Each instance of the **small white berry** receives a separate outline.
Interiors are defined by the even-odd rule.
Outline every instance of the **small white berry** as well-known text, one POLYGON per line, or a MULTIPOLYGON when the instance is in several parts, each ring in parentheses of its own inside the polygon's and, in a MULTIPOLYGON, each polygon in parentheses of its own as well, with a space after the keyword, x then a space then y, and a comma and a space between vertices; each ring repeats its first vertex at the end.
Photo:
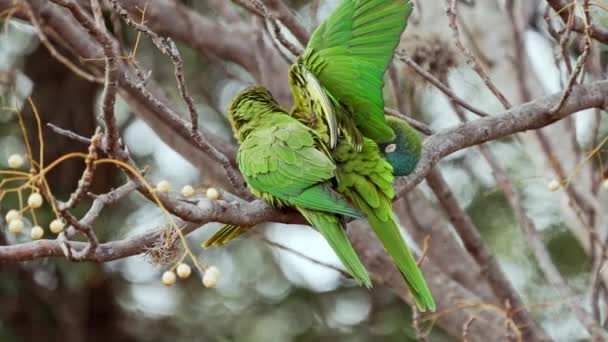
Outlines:
POLYGON ((176 276, 174 272, 172 271, 167 271, 162 274, 161 282, 166 286, 170 286, 173 285, 176 281, 176 276))
POLYGON ((181 192, 182 196, 186 197, 190 197, 194 195, 195 191, 195 189, 190 185, 184 185, 186 186, 182 187, 181 192))
POLYGON ((10 168, 19 168, 23 165, 24 161, 20 154, 13 154, 9 156, 8 160, 8 164, 10 168))
POLYGON ((23 230, 24 224, 22 220, 20 219, 14 219, 10 221, 9 226, 9 231, 13 233, 19 233, 23 230))
POLYGON ((206 197, 211 200, 215 200, 219 199, 220 195, 218 190, 215 188, 211 187, 206 190, 206 197))
POLYGON ((604 189, 608 190, 608 179, 607 179, 603 181, 602 185, 604 188, 604 189))
POLYGON ((14 209, 8 211, 5 217, 7 223, 9 223, 13 220, 22 218, 21 217, 21 215, 19 211, 14 209))
POLYGON ((38 193, 32 193, 28 198, 27 202, 30 207, 33 208, 38 208, 42 206, 43 200, 42 196, 38 193))
POLYGON ((161 181, 157 183, 156 188, 157 191, 165 193, 169 192, 170 188, 170 183, 166 180, 161 180, 161 181))
POLYGON ((31 236, 32 240, 36 240, 40 239, 44 235, 44 231, 42 227, 38 226, 33 226, 30 232, 30 238, 31 236))
POLYGON ((180 263, 177 267, 176 271, 179 278, 185 279, 189 277, 191 274, 191 268, 188 264, 184 263, 180 263))
POLYGON ((558 191, 561 186, 558 180, 552 180, 552 181, 548 183, 548 189, 551 191, 558 191))
POLYGON ((64 229, 65 223, 60 219, 56 219, 51 222, 49 227, 51 232, 55 234, 57 234, 61 233, 64 229))
POLYGON ((205 287, 209 288, 213 288, 216 286, 220 273, 218 268, 214 266, 210 266, 210 267, 206 269, 205 273, 202 280, 205 287))

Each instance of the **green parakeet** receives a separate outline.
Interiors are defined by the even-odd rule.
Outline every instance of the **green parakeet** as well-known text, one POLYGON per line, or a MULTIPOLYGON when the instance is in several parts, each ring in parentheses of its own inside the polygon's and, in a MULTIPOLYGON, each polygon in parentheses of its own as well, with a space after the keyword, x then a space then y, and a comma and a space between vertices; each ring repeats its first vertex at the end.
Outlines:
POLYGON ((331 149, 337 165, 337 190, 368 216, 368 220, 379 239, 400 270, 420 310, 435 310, 435 303, 422 274, 402 237, 392 213, 393 186, 393 164, 398 175, 410 174, 419 159, 421 146, 418 136, 406 122, 385 118, 382 91, 384 74, 412 9, 411 2, 403 0, 344 0, 330 16, 313 34, 304 53, 290 69, 290 82, 295 101, 291 114, 319 133, 331 149), (383 143, 382 152, 376 143, 383 143))
MULTIPOLYGON (((367 271, 355 252, 347 237, 342 215, 363 219, 363 214, 349 205, 342 196, 332 189, 331 182, 335 181, 336 167, 329 151, 316 132, 289 115, 286 110, 280 107, 265 88, 254 86, 246 89, 234 98, 228 110, 228 117, 239 144, 237 159, 240 170, 253 194, 277 207, 290 207, 299 211, 311 225, 318 229, 336 253, 352 276, 361 284, 371 288, 371 281, 367 271)), ((235 233, 248 227, 227 226, 217 233, 221 236, 230 238, 232 228, 235 233)), ((225 241, 212 238, 209 244, 225 241)))
MULTIPOLYGON (((402 274, 420 311, 435 310, 435 304, 422 274, 402 237, 393 215, 391 202, 394 196, 393 173, 404 175, 413 171, 420 154, 420 140, 408 123, 385 118, 382 91, 384 74, 413 6, 406 0, 344 0, 323 24, 314 32, 304 53, 290 69, 290 83, 295 101, 290 115, 314 133, 308 133, 316 139, 315 148, 336 164, 328 178, 314 179, 327 187, 329 179, 334 180, 336 190, 367 216, 369 223, 402 274)), ((251 183, 246 168, 240 166, 252 189, 258 189, 256 194, 274 204, 295 206, 316 227, 323 232, 307 211, 321 209, 302 207, 301 203, 277 201, 278 192, 267 195, 259 190, 260 183, 251 183)), ((251 227, 225 226, 207 241, 205 245, 222 245, 251 227)), ((243 96, 250 101, 262 101, 276 113, 285 113, 268 94, 257 99, 246 94, 239 96, 233 103, 244 103, 243 96)), ((292 169, 281 170, 277 164, 276 169, 285 178, 269 184, 262 185, 280 188, 279 193, 289 192, 281 187, 289 187, 292 169)), ((261 118, 258 125, 268 126, 256 141, 271 141, 276 133, 269 130, 277 124, 261 118)), ((239 107, 251 116, 260 116, 260 107, 239 107)), ((262 163, 259 152, 248 164, 262 163)), ((248 129, 233 124, 240 133, 248 129)), ((239 152, 239 163, 245 161, 239 152)), ((242 150, 246 145, 240 138, 242 150)), ((349 266, 345 263, 350 272, 357 278, 349 266)), ((335 210, 331 213, 346 214, 335 210)))
POLYGON ((327 124, 329 148, 333 149, 337 144, 339 134, 343 135, 357 151, 361 150, 364 136, 380 143, 387 143, 395 138, 393 131, 387 124, 384 115, 384 106, 382 94, 383 77, 412 10, 412 4, 406 0, 343 0, 335 10, 313 33, 304 52, 290 69, 289 78, 295 102, 292 111, 296 116, 301 114, 308 120, 324 120, 327 124), (311 111, 317 115, 310 119, 311 111))
MULTIPOLYGON (((392 167, 384 158, 376 143, 370 139, 362 136, 361 151, 355 150, 348 141, 340 138, 335 149, 330 153, 325 144, 329 133, 320 126, 314 125, 310 128, 287 114, 263 88, 253 87, 246 90, 235 98, 229 110, 229 118, 240 144, 238 157, 239 167, 254 194, 274 205, 294 207, 302 213, 306 219, 322 233, 355 278, 366 285, 362 274, 368 276, 344 234, 344 224, 335 214, 347 215, 360 218, 364 216, 344 202, 342 195, 366 215, 371 226, 402 274, 420 311, 435 310, 435 304, 422 274, 403 239, 393 215, 391 202, 394 196, 392 167), (336 182, 337 193, 330 188, 330 181, 336 182)), ((204 245, 222 245, 250 228, 228 225, 217 231, 204 245)))

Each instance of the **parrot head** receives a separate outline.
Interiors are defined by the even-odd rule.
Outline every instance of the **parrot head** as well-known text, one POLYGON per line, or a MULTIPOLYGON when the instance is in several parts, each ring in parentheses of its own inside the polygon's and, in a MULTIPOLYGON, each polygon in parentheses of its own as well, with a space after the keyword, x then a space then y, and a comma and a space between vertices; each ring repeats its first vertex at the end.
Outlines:
POLYGON ((395 117, 387 116, 386 121, 389 126, 395 133, 395 138, 391 142, 378 144, 386 160, 393 166, 393 172, 394 176, 405 176, 410 174, 416 166, 420 157, 422 147, 420 139, 416 131, 405 121, 395 117))
POLYGON ((250 86, 242 91, 233 98, 228 109, 228 118, 234 132, 235 136, 239 142, 242 142, 252 130, 256 128, 268 114, 284 111, 266 88, 259 86, 250 86))

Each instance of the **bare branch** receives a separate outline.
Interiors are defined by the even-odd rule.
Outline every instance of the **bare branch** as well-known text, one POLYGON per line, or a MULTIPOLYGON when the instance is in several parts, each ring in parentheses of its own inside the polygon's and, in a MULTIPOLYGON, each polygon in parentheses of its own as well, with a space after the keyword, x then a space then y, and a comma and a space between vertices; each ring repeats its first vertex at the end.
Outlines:
POLYGON ((412 174, 406 177, 402 177, 397 180, 398 188, 397 197, 411 189, 420 182, 437 162, 444 157, 459 150, 516 133, 539 128, 546 126, 574 113, 589 108, 602 108, 608 105, 608 81, 600 81, 592 83, 575 86, 572 94, 557 114, 551 114, 550 110, 559 100, 564 92, 540 98, 513 108, 504 113, 483 118, 449 129, 443 130, 429 137, 424 141, 421 158, 416 168, 412 174))
POLYGON ((428 173, 426 180, 429 186, 433 191, 437 197, 441 206, 449 218, 467 250, 480 266, 482 273, 488 281, 494 292, 501 301, 507 301, 520 310, 513 314, 513 319, 517 325, 521 328, 524 339, 542 340, 547 338, 537 325, 531 318, 525 309, 524 305, 516 291, 512 286, 500 268, 496 260, 490 253, 470 218, 459 205, 449 186, 441 174, 439 170, 433 170, 428 173))
POLYGON ((391 115, 401 119, 409 123, 413 127, 420 132, 428 136, 433 135, 434 131, 427 125, 404 114, 394 109, 386 107, 384 109, 385 114, 391 115))
POLYGON ((91 144, 91 139, 86 137, 81 136, 71 131, 66 130, 59 127, 51 123, 47 123, 47 126, 56 133, 63 136, 76 141, 82 143, 89 145, 91 144))
POLYGON ((486 72, 476 58, 461 42, 457 23, 456 0, 446 0, 447 4, 446 13, 449 19, 449 25, 451 29, 456 46, 461 52, 465 58, 468 65, 477 73, 488 88, 497 98, 502 104, 505 109, 509 109, 511 105, 504 95, 494 84, 490 79, 486 72))
POLYGON ((269 6, 276 14, 277 19, 281 21, 294 35, 303 46, 308 42, 310 38, 310 34, 302 24, 298 20, 293 10, 287 6, 283 0, 269 0, 269 6))
POLYGON ((270 246, 286 251, 295 255, 301 258, 309 261, 316 264, 333 270, 339 273, 346 278, 353 278, 350 274, 343 269, 335 265, 318 260, 311 257, 305 254, 274 241, 268 239, 262 236, 259 236, 260 240, 269 245, 270 246))
POLYGON ((92 182, 96 166, 95 161, 98 157, 98 149, 100 149, 101 141, 102 136, 99 129, 98 129, 92 138, 88 151, 88 155, 85 161, 85 169, 78 183, 78 186, 70 196, 69 200, 62 206, 61 210, 68 210, 74 208, 78 203, 82 197, 88 190, 92 182))
POLYGON ((91 74, 83 70, 67 58, 57 51, 51 42, 50 42, 40 24, 36 15, 32 9, 31 5, 26 1, 21 2, 21 4, 24 8, 29 18, 37 33, 40 40, 47 49, 51 55, 73 72, 77 75, 91 82, 99 83, 103 83, 104 79, 91 74))
POLYGON ((105 140, 110 154, 116 153, 119 145, 119 131, 114 113, 114 107, 118 90, 118 75, 119 70, 118 63, 118 54, 113 40, 107 34, 97 27, 93 19, 73 0, 51 0, 55 3, 68 9, 74 17, 102 47, 105 57, 105 72, 104 89, 102 99, 102 112, 106 129, 106 135, 105 140))
POLYGON ((572 89, 577 79, 583 70, 584 67, 591 48, 592 42, 590 28, 591 30, 591 17, 589 13, 589 0, 583 0, 584 43, 583 51, 581 55, 580 55, 567 83, 566 90, 563 95, 559 102, 553 107, 551 111, 554 112, 558 111, 563 105, 570 95, 571 95, 572 89))
MULTIPOLYGON (((566 302, 572 309, 580 322, 586 327, 590 334, 594 334, 605 335, 593 320, 575 299, 574 293, 568 285, 553 262, 544 242, 538 233, 535 224, 528 214, 522 202, 521 196, 513 184, 510 180, 494 155, 486 144, 480 144, 478 147, 483 157, 489 165, 493 175, 506 198, 515 215, 516 219, 528 240, 528 243, 542 271, 551 284, 556 288, 562 298, 570 299, 566 302)), ((453 108, 462 122, 468 122, 465 113, 452 103, 453 108)), ((604 339, 608 339, 608 335, 606 335, 604 339)))
POLYGON ((585 33, 588 28, 592 38, 605 44, 608 44, 608 28, 602 25, 592 25, 587 28, 582 20, 576 16, 572 16, 573 9, 566 0, 546 0, 547 2, 553 9, 562 19, 566 23, 573 19, 572 26, 572 30, 579 33, 585 33))
POLYGON ((489 116, 489 114, 468 104, 467 102, 460 98, 455 94, 445 85, 439 80, 421 67, 408 56, 407 56, 403 50, 401 50, 396 53, 396 57, 405 63, 437 88, 464 108, 479 116, 484 117, 489 116))
POLYGON ((267 9, 265 5, 259 0, 248 0, 253 4, 255 8, 261 12, 265 19, 269 22, 273 29, 276 39, 295 56, 301 55, 303 51, 287 40, 283 34, 278 22, 277 18, 272 15, 267 9))

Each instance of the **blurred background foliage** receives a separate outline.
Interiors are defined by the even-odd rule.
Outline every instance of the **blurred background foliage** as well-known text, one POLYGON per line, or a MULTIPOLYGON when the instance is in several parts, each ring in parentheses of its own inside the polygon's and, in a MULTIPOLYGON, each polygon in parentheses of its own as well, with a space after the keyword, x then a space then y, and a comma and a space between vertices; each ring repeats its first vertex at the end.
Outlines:
MULTIPOLYGON (((212 223, 187 237, 204 262, 219 267, 221 276, 217 289, 205 289, 196 276, 168 288, 159 281, 164 266, 151 264, 143 255, 104 264, 72 263, 56 258, 13 264, 0 264, 0 341, 402 341, 415 340, 410 309, 390 290, 378 285, 371 292, 355 286, 336 271, 267 244, 254 234, 248 234, 222 249, 203 250, 197 246, 219 226, 212 223)), ((2 22, 4 28, 0 34, 0 92, 4 108, 0 113, 0 167, 5 168, 9 154, 25 152, 16 115, 5 107, 22 107, 30 140, 35 141, 35 123, 25 101, 31 95, 45 121, 89 137, 100 123, 97 117, 100 88, 77 77, 52 58, 26 23, 14 19, 2 22)), ((442 165, 446 177, 510 279, 529 303, 548 303, 549 309, 536 313, 552 336, 580 337, 578 322, 562 306, 559 298, 540 273, 503 195, 497 188, 488 168, 475 150, 451 155, 442 165)), ((557 266, 579 295, 588 296, 589 258, 566 227, 559 198, 545 186, 549 180, 539 173, 524 146, 512 138, 490 143, 525 196, 526 206, 534 218, 557 266)), ((207 129, 227 139, 232 139, 224 111, 227 103, 237 90, 255 81, 235 64, 217 64, 213 56, 201 54, 185 45, 178 45, 185 62, 186 80, 207 129)), ((140 165, 150 165, 149 180, 169 179, 175 190, 186 184, 210 186, 194 167, 155 136, 152 130, 130 112, 125 103, 118 103, 116 111, 125 142, 140 165)), ((102 241, 125 237, 162 222, 161 211, 138 195, 134 195, 107 209, 94 225, 102 241)), ((337 264, 338 260, 321 238, 308 227, 271 224, 259 229, 265 237, 330 264, 337 264)), ((179 98, 172 66, 147 39, 142 39, 137 59, 171 97, 179 98)), ((428 86, 412 82, 411 87, 418 87, 416 116, 436 129, 456 123, 451 115, 444 114, 449 105, 437 99, 437 92, 428 86)), ((450 69, 449 79, 478 104, 495 102, 466 67, 450 69)), ((60 198, 72 191, 83 169, 81 161, 65 162, 49 176, 51 186, 60 198)), ((85 151, 86 147, 44 129, 45 159, 50 161, 70 151, 85 151)), ((96 175, 92 192, 101 193, 125 181, 113 168, 102 168, 96 175)), ((2 244, 29 241, 28 233, 16 235, 7 232, 4 221, 0 224, 2 244)), ((310 4, 306 1, 290 1, 306 25, 310 25, 310 4)), ((205 1, 189 1, 188 5, 205 14, 214 13, 205 1)), ((17 206, 17 196, 7 196, 1 203, 1 213, 17 206)), ((38 211, 38 219, 46 225, 51 219, 50 209, 46 206, 38 211)), ((123 29, 124 46, 134 46, 135 32, 123 29)), ((435 327, 429 341, 452 340, 435 327)), ((579 140, 584 144, 586 123, 581 115, 579 140)), ((539 46, 531 58, 542 58, 548 53, 539 46)), ((429 189, 421 185, 418 191, 434 201, 429 189)), ((544 58, 550 79, 552 62, 544 58)), ((336 1, 328 1, 324 6, 332 7, 336 1)))

